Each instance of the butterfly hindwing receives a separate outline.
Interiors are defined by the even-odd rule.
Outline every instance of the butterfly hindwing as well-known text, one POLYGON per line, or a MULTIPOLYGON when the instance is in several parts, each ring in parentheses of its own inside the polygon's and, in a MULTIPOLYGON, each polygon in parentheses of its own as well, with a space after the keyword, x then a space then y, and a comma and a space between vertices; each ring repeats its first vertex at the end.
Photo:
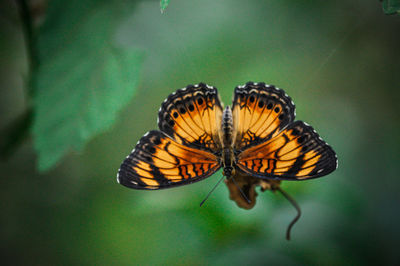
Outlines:
POLYGON ((215 152, 221 149, 220 135, 219 135, 222 113, 222 107, 217 90, 216 88, 201 83, 197 85, 190 85, 185 88, 179 90, 172 94, 165 100, 160 109, 159 114, 158 123, 160 130, 164 132, 180 143, 191 147, 208 151, 215 152))
POLYGON ((335 152, 327 143, 322 140, 312 127, 301 121, 295 121, 273 138, 265 142, 245 150, 238 155, 237 165, 243 171, 256 177, 284 180, 300 180, 314 178, 326 175, 335 170, 337 166, 337 160, 335 152))
POLYGON ((136 189, 159 189, 188 184, 199 181, 211 175, 220 168, 217 157, 211 153, 182 145, 170 138, 164 133, 160 131, 151 131, 143 136, 129 156, 125 159, 120 168, 118 174, 118 182, 125 186, 136 189))
POLYGON ((295 108, 294 104, 288 95, 284 91, 273 86, 262 83, 257 83, 249 82, 244 86, 240 86, 235 88, 232 110, 234 122, 234 127, 236 132, 235 143, 236 150, 244 150, 250 147, 266 141, 277 135, 281 130, 294 121, 295 115, 295 108))

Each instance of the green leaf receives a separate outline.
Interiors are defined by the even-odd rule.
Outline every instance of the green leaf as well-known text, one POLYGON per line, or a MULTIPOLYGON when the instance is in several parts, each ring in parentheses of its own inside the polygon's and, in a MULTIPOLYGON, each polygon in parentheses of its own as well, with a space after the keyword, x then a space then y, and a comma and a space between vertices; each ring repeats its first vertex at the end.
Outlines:
POLYGON ((400 0, 383 0, 382 6, 383 6, 384 13, 388 15, 395 14, 397 13, 398 15, 400 12, 400 0))
POLYGON ((161 13, 163 13, 169 4, 169 0, 160 0, 160 5, 161 13))
POLYGON ((127 12, 126 6, 106 1, 84 0, 75 0, 71 1, 53 0, 48 10, 47 19, 38 35, 39 67, 34 76, 34 117, 33 130, 34 144, 39 156, 38 164, 39 170, 44 171, 55 165, 70 149, 81 150, 91 138, 109 128, 114 122, 118 112, 129 102, 136 90, 142 58, 142 54, 135 50, 118 48, 113 42, 113 36, 119 21, 127 12))

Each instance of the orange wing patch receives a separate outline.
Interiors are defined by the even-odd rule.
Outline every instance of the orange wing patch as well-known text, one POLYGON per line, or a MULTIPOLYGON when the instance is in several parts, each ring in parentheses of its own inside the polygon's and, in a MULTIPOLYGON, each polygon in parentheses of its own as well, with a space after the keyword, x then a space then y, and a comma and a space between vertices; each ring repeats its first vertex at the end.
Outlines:
POLYGON ((158 189, 187 184, 199 181, 211 175, 220 168, 217 157, 211 153, 204 151, 191 148, 178 143, 159 131, 151 131, 141 138, 132 153, 124 160, 118 173, 118 181, 122 184, 128 187, 138 189, 158 189))
POLYGON ((235 143, 236 150, 243 150, 247 148, 258 144, 272 138, 278 134, 282 129, 293 121, 295 117, 295 107, 289 96, 281 90, 263 83, 255 83, 249 82, 244 86, 235 88, 233 104, 233 111, 234 127, 236 132, 235 143))
POLYGON ((245 150, 239 154, 237 164, 239 168, 245 172, 261 178, 265 178, 295 180, 314 178, 328 174, 336 169, 337 163, 336 155, 330 146, 325 143, 311 127, 300 121, 296 121, 288 126, 288 127, 270 140, 245 150))
POLYGON ((220 132, 220 128, 222 116, 222 108, 217 89, 201 83, 199 85, 191 86, 181 89, 170 95, 162 105, 159 112, 159 118, 158 123, 160 130, 164 132, 180 143, 195 148, 214 152, 221 149, 220 132))

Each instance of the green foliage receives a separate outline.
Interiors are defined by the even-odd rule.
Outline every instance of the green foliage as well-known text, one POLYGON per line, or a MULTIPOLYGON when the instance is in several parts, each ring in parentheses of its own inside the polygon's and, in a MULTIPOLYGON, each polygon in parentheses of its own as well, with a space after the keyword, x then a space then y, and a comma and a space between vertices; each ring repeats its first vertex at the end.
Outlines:
POLYGON ((160 5, 161 13, 163 13, 167 7, 169 3, 169 0, 160 0, 160 5))
POLYGON ((384 12, 389 15, 392 14, 399 14, 400 12, 400 0, 383 0, 383 4, 382 2, 384 12))
POLYGON ((127 104, 135 92, 138 82, 139 71, 142 60, 141 53, 135 50, 118 48, 114 43, 113 39, 116 27, 125 13, 126 6, 105 1, 85 0, 87 1, 51 1, 46 20, 38 35, 39 66, 34 76, 34 108, 35 112, 33 128, 34 144, 39 156, 38 166, 40 170, 46 170, 53 166, 71 148, 79 150, 94 136, 110 127, 115 120, 118 111, 127 104))
MULTIPOLYGON (((41 66, 38 73, 45 74, 46 64, 59 54, 72 62, 55 74, 64 82, 54 80, 58 84, 70 83, 68 67, 79 73, 85 69, 83 64, 93 65, 93 58, 100 58, 85 45, 70 47, 88 26, 88 20, 101 11, 105 18, 96 18, 97 24, 87 31, 87 41, 96 47, 95 39, 107 40, 113 48, 104 50, 106 55, 117 55, 114 64, 124 53, 114 46, 112 36, 116 24, 119 39, 124 47, 146 47, 146 62, 141 73, 143 88, 118 116, 119 125, 91 140, 80 155, 69 156, 67 162, 45 173, 37 173, 35 162, 37 157, 29 141, 0 164, 2 174, 0 192, 3 203, 0 222, 2 246, 2 265, 319 265, 399 265, 398 240, 400 236, 400 182, 398 165, 400 156, 399 91, 400 53, 392 53, 400 47, 400 19, 385 16, 378 1, 277 1, 209 0, 199 1, 173 0, 175 7, 168 9, 166 15, 160 15, 160 1, 142 1, 133 12, 131 7, 112 8, 123 1, 74 1, 75 10, 71 13, 70 1, 51 0, 45 14, 47 20, 39 32, 41 66), (240 209, 231 201, 225 184, 221 184, 202 207, 197 207, 221 176, 221 172, 201 182, 172 189, 155 191, 134 191, 119 185, 114 178, 120 163, 146 131, 157 128, 157 111, 164 99, 172 92, 190 83, 205 82, 218 88, 225 106, 230 104, 234 87, 249 80, 261 81, 281 87, 291 96, 297 108, 297 118, 309 122, 336 151, 339 159, 339 168, 329 176, 302 182, 283 182, 282 187, 295 198, 302 210, 302 217, 292 230, 292 241, 285 241, 286 227, 296 213, 292 206, 278 193, 258 191, 257 205, 251 210, 240 209), (123 23, 110 18, 115 11, 122 15, 123 23), (362 10, 363 17, 355 16, 355 10, 362 10), (101 28, 107 36, 97 35, 101 28), (43 46, 44 35, 49 43, 43 46), (132 15, 127 20, 125 10, 132 15)), ((26 77, 26 45, 18 21, 15 1, 0 1, 2 24, 0 28, 0 127, 14 125, 9 135, 15 138, 30 116, 24 116, 27 106, 39 115, 25 98, 21 76, 26 77)), ((48 118, 65 108, 59 103, 49 104, 48 118)), ((53 127, 67 128, 70 117, 57 115, 61 118, 53 127)), ((36 81, 35 107, 45 92, 36 81)), ((111 97, 119 97, 119 88, 112 87, 111 97)), ((55 96, 59 86, 47 85, 55 96)), ((60 149, 65 142, 58 140, 53 149, 60 149)), ((64 94, 72 99, 74 89, 64 94)), ((106 104, 98 119, 106 115, 106 104)), ((88 83, 88 76, 81 77, 83 83, 88 83)), ((70 131, 65 133, 70 144, 70 131)))

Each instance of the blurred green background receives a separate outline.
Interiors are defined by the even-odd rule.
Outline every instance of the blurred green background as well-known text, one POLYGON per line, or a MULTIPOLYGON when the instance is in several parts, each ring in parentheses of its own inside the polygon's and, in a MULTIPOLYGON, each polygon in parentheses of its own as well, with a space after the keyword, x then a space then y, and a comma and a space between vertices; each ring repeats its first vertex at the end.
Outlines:
MULTIPOLYGON (((172 0, 164 14, 160 13, 159 1, 136 1, 134 7, 128 10, 112 35, 117 44, 143 51, 144 58, 135 95, 118 115, 114 125, 90 141, 81 152, 72 151, 48 172, 40 173, 36 168, 37 156, 30 137, 9 158, 1 161, 0 202, 1 206, 0 227, 2 262, 32 265, 62 264, 83 265, 87 264, 152 265, 399 265, 400 214, 399 209, 400 115, 400 15, 384 15, 380 1, 310 1, 276 0, 272 1, 208 0, 200 1, 172 0), (255 208, 249 211, 238 208, 228 197, 228 189, 221 184, 201 209, 199 203, 221 176, 220 172, 200 183, 162 191, 134 191, 117 184, 116 173, 122 161, 145 132, 155 129, 159 105, 169 94, 179 88, 202 81, 217 87, 225 104, 230 104, 234 87, 250 80, 280 86, 291 96, 297 106, 297 119, 310 123, 334 149, 339 157, 339 168, 329 176, 304 182, 286 182, 281 186, 296 199, 302 208, 303 216, 293 229, 291 242, 285 240, 286 227, 296 213, 293 208, 281 195, 268 192, 260 193, 255 208)), ((1 128, 5 128, 32 103, 24 86, 28 70, 25 44, 15 1, 6 1, 1 4, 0 99, 1 128)))

